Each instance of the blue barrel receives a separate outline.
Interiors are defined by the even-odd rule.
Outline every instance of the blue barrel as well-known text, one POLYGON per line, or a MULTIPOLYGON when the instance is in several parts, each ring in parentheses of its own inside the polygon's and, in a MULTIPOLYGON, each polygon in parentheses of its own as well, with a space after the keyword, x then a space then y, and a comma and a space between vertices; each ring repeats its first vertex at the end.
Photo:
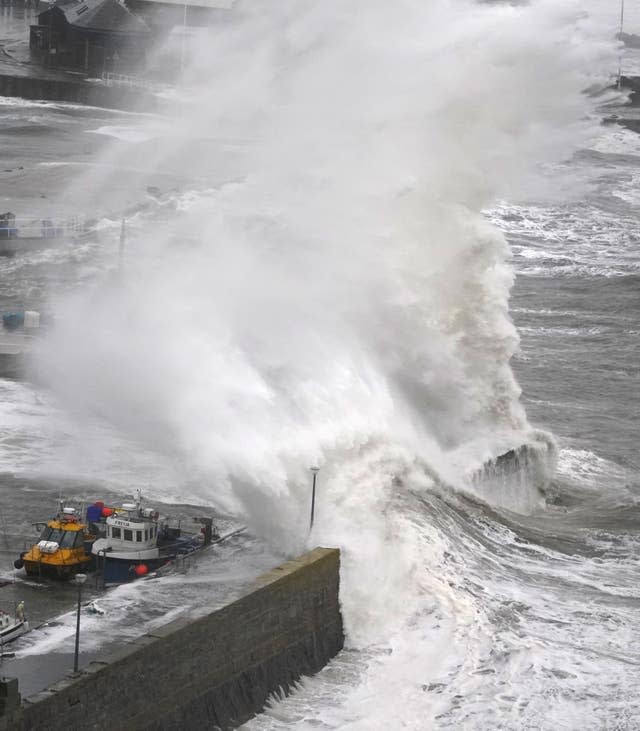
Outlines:
POLYGON ((11 331, 23 326, 24 324, 25 312, 13 312, 3 314, 3 324, 4 328, 11 331))

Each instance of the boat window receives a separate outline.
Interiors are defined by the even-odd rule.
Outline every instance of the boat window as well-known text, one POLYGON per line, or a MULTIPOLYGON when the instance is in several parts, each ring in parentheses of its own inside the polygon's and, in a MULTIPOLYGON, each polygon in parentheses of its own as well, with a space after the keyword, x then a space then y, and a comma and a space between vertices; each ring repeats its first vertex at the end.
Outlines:
POLYGON ((63 538, 64 531, 57 529, 51 529, 51 532, 47 540, 58 543, 60 545, 63 538))
POLYGON ((113 527, 112 526, 111 531, 112 538, 115 538, 120 539, 121 537, 121 529, 118 527, 113 527))
POLYGON ((80 531, 63 531, 62 539, 59 544, 61 548, 73 548, 76 544, 76 540, 80 534, 80 531))
POLYGON ((127 541, 133 541, 133 534, 132 530, 126 529, 124 529, 124 540, 127 541))
POLYGON ((48 541, 51 534, 52 530, 49 526, 46 526, 42 532, 41 537, 40 535, 40 540, 48 541))
POLYGON ((142 537, 143 533, 141 530, 137 530, 139 531, 136 531, 136 541, 138 542, 142 542, 142 537))
POLYGON ((144 538, 145 542, 148 541, 149 537, 149 530, 147 529, 145 529, 144 534, 144 538))

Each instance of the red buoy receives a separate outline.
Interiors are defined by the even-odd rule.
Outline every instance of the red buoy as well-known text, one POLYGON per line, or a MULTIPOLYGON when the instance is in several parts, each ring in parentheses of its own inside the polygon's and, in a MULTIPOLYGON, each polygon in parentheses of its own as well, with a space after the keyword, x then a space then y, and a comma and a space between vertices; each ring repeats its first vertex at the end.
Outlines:
POLYGON ((142 577, 148 573, 148 569, 147 565, 143 564, 140 564, 135 567, 135 572, 138 577, 142 577))
POLYGON ((102 517, 108 517, 112 515, 113 513, 113 509, 108 507, 103 507, 101 513, 102 517))

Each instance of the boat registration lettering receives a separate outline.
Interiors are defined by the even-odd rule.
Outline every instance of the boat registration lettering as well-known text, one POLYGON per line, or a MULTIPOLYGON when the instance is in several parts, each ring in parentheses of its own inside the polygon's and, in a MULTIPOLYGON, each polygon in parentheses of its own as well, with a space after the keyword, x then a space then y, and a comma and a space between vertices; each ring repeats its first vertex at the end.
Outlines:
POLYGON ((120 520, 117 519, 113 521, 112 525, 124 527, 130 527, 130 523, 128 521, 120 520))

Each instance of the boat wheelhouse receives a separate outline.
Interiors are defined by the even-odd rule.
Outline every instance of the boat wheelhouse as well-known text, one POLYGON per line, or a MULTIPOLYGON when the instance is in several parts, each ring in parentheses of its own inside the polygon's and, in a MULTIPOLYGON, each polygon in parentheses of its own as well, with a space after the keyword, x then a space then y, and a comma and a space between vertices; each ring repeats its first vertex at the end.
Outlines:
POLYGON ((94 542, 91 550, 96 562, 96 568, 102 575, 104 584, 122 583, 145 575, 161 567, 181 554, 191 553, 211 541, 211 524, 210 520, 206 532, 194 536, 182 537, 180 527, 170 527, 154 509, 141 507, 139 495, 137 503, 125 503, 105 520, 106 534, 94 542))
POLYGON ((28 576, 67 579, 78 573, 83 573, 90 569, 93 561, 90 547, 96 536, 90 533, 86 524, 81 521, 75 508, 65 507, 61 504, 60 509, 56 517, 44 525, 39 541, 14 562, 16 568, 24 568, 28 576))

